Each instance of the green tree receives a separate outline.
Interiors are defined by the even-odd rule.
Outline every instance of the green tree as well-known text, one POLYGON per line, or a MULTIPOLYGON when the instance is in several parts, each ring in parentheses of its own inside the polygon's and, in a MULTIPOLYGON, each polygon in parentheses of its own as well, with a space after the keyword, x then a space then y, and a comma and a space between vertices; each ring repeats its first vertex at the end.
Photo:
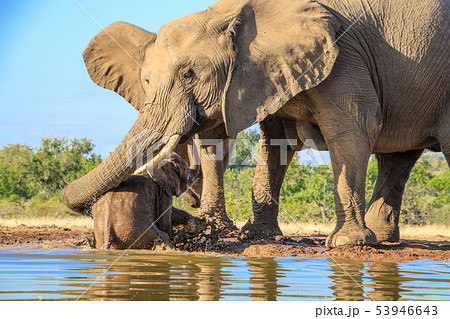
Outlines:
POLYGON ((330 165, 311 166, 310 164, 304 165, 299 164, 299 157, 297 152, 289 167, 281 190, 280 199, 280 204, 284 213, 280 213, 280 217, 284 216, 287 222, 288 220, 284 210, 293 218, 297 220, 308 221, 314 221, 322 219, 325 214, 327 220, 334 217, 334 205, 333 192, 334 182, 330 165))
POLYGON ((232 169, 237 169, 248 166, 252 167, 256 166, 258 154, 259 141, 260 135, 257 130, 247 130, 239 133, 236 138, 236 143, 233 152, 229 167, 232 169))
POLYGON ((421 157, 413 168, 409 180, 406 185, 403 199, 402 208, 401 221, 411 224, 427 224, 432 223, 450 225, 450 175, 447 164, 442 155, 426 152, 421 157))
POLYGON ((20 201, 21 198, 28 199, 35 195, 38 189, 37 185, 33 182, 33 167, 32 163, 34 154, 33 149, 28 144, 9 144, 0 150, 0 198, 8 199, 15 202, 20 201))
POLYGON ((374 189, 378 175, 378 163, 376 159, 375 155, 372 155, 368 164, 366 182, 366 197, 365 195, 366 209, 370 208, 369 207, 369 205, 374 189))
POLYGON ((101 162, 101 157, 93 153, 94 146, 91 141, 86 138, 80 139, 74 139, 70 141, 66 138, 57 138, 46 138, 42 139, 42 147, 37 150, 33 158, 34 174, 36 182, 39 184, 41 194, 48 198, 55 196, 61 191, 66 184, 84 175, 91 170, 101 162))
POLYGON ((252 197, 252 185, 255 168, 251 167, 244 167, 238 170, 232 170, 230 169, 225 172, 224 179, 224 186, 226 205, 229 217, 233 219, 244 220, 249 218, 252 207, 251 199, 252 197))
POLYGON ((66 138, 57 138, 43 138, 39 149, 35 151, 27 144, 9 144, 0 150, 0 198, 18 202, 22 200, 27 200, 35 196, 40 195, 48 199, 55 196, 59 196, 59 193, 66 184, 82 176, 99 164, 101 161, 101 157, 93 153, 94 146, 91 141, 85 138, 81 139, 75 139, 70 141, 66 138))

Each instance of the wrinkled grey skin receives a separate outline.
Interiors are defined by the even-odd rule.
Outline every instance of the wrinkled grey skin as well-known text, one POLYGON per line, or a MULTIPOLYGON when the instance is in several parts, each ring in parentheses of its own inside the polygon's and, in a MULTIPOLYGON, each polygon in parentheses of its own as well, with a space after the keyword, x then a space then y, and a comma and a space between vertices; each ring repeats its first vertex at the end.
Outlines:
MULTIPOLYGON (((320 2, 305 0, 221 0, 206 10, 178 19, 163 26, 157 36, 129 24, 115 23, 97 35, 83 53, 90 76, 98 85, 115 91, 132 104, 140 106, 138 120, 119 146, 103 163, 82 178, 69 184, 63 191, 62 200, 68 207, 79 211, 94 197, 117 185, 136 169, 136 162, 130 163, 130 157, 146 156, 148 147, 159 145, 163 137, 182 136, 181 143, 196 133, 208 131, 224 123, 227 136, 231 136, 259 121, 266 137, 286 135, 284 122, 294 122, 298 139, 304 143, 311 139, 321 148, 329 150, 335 179, 336 227, 327 240, 327 246, 377 244, 376 234, 365 224, 365 183, 367 164, 371 154, 391 154, 419 151, 425 148, 441 149, 449 162, 450 158, 449 82, 448 75, 449 56, 448 25, 448 0, 387 0, 379 1, 370 8, 365 0, 324 0, 320 2), (140 152, 130 152, 130 144, 140 152)), ((266 209, 277 204, 276 187, 283 172, 272 146, 264 142, 260 152, 271 160, 267 166, 257 168, 253 194, 254 207, 251 219, 242 231, 241 238, 246 239, 278 232, 277 209, 266 209)), ((385 198, 391 188, 403 184, 401 179, 378 189, 374 209, 383 201, 394 209, 396 205, 385 198)), ((385 230, 387 208, 381 211, 380 227, 385 230)), ((409 164, 397 169, 407 175, 409 164)), ((416 155, 410 153, 405 161, 413 162, 416 155)), ((387 174, 394 174, 395 170, 387 170, 387 174)))
MULTIPOLYGON (((261 136, 263 140, 277 139, 295 141, 286 151, 286 160, 285 165, 257 165, 253 186, 252 199, 252 216, 239 235, 239 239, 244 240, 261 237, 266 238, 283 234, 275 221, 279 211, 279 198, 281 186, 288 167, 296 151, 301 150, 304 146, 302 142, 297 135, 294 122, 272 118, 261 122, 261 136)), ((378 242, 398 242, 400 238, 399 227, 399 218, 403 193, 411 170, 417 160, 423 152, 423 149, 411 151, 385 154, 381 153, 376 154, 378 165, 378 179, 369 205, 369 209, 365 217, 366 224, 376 234, 378 242)), ((260 158, 269 163, 274 163, 280 156, 280 147, 261 144, 259 154, 260 158)), ((431 151, 440 151, 437 147, 431 151)), ((319 150, 327 150, 322 148, 319 150)))
MULTIPOLYGON (((219 235, 226 236, 238 230, 229 217, 227 216, 225 204, 223 177, 231 155, 229 152, 233 147, 230 143, 227 135, 226 135, 224 126, 221 125, 214 129, 194 136, 197 141, 215 139, 222 140, 224 145, 202 145, 198 142, 200 165, 200 170, 195 181, 190 187, 181 197, 193 207, 198 208, 197 217, 215 225, 215 228, 219 235), (223 152, 223 156, 217 156, 215 154, 223 152), (217 152, 216 147, 223 148, 217 152)), ((179 144, 174 151, 190 162, 188 151, 187 144, 179 144)), ((234 141, 235 136, 232 137, 234 141)))
MULTIPOLYGON (((198 184, 202 185, 202 179, 200 171, 200 163, 198 159, 194 159, 194 155, 192 147, 192 144, 180 144, 174 149, 174 153, 180 156, 187 162, 191 170, 198 172, 195 174, 197 178, 193 181, 193 185, 198 184)), ((197 192, 193 190, 192 185, 186 191, 182 193, 180 197, 184 200, 193 208, 199 208, 201 205, 201 201, 200 197, 201 192, 197 192)))
POLYGON ((186 190, 189 183, 193 182, 195 173, 189 170, 187 162, 177 154, 171 153, 170 162, 159 168, 154 168, 151 174, 131 175, 117 187, 105 193, 92 207, 92 216, 94 220, 94 230, 96 247, 106 249, 149 249, 157 245, 167 248, 172 247, 169 238, 172 234, 172 226, 188 223, 191 217, 188 213, 172 207, 172 196, 178 196, 186 190))

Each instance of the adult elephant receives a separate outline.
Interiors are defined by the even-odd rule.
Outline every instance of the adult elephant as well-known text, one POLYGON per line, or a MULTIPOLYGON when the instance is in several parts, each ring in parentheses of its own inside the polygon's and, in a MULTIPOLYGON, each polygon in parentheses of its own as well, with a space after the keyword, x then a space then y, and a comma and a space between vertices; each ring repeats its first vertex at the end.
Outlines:
POLYGON ((188 146, 191 145, 199 150, 199 162, 195 164, 190 168, 195 169, 196 164, 200 164, 200 169, 195 182, 190 187, 181 197, 193 207, 198 208, 197 217, 213 224, 219 235, 228 235, 238 230, 226 212, 224 192, 224 182, 223 177, 230 160, 231 152, 234 147, 235 136, 230 138, 226 135, 224 126, 221 125, 213 129, 196 135, 191 143, 178 144, 173 150, 180 155, 192 165, 191 155, 188 146))
MULTIPOLYGON (((163 26, 158 36, 131 25, 119 22, 108 27, 92 40, 84 54, 90 75, 97 84, 115 91, 131 102, 144 105, 139 111, 139 118, 117 149, 99 166, 83 177, 69 184, 63 192, 62 199, 69 208, 78 209, 92 198, 115 186, 135 170, 137 157, 146 156, 149 148, 165 152, 195 133, 209 130, 224 123, 229 137, 257 122, 274 120, 295 122, 298 137, 303 141, 314 139, 329 150, 335 178, 335 195, 337 226, 327 240, 328 247, 349 244, 376 244, 376 236, 366 225, 364 219, 364 190, 367 164, 371 153, 390 154, 440 146, 449 162, 450 158, 450 141, 448 95, 449 91, 448 70, 449 57, 448 24, 448 1, 388 0, 375 2, 372 7, 362 0, 326 0, 319 2, 306 0, 220 0, 206 10, 178 19, 163 26)), ((273 215, 262 210, 255 213, 246 230, 264 227, 268 230, 278 228, 273 215)), ((267 176, 273 173, 269 162, 267 176)), ((154 156, 154 164, 163 156, 154 156)), ((281 127, 273 133, 282 134, 281 127)), ((270 154, 270 146, 263 148, 270 154)))

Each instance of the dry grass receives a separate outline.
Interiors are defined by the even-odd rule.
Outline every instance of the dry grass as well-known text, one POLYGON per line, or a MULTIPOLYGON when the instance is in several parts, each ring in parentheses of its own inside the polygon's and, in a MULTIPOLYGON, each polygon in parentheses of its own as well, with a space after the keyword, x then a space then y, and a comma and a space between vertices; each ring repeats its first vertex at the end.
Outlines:
POLYGON ((334 224, 314 223, 298 223, 292 222, 290 223, 280 223, 280 227, 283 233, 287 236, 293 236, 293 235, 297 236, 322 235, 326 235, 330 233, 334 228, 334 224))
MULTIPOLYGON (((60 227, 71 227, 76 226, 93 227, 93 220, 89 217, 78 216, 76 217, 64 217, 60 218, 42 217, 21 218, 13 219, 0 219, 0 226, 16 227, 20 225, 33 226, 54 225, 60 227)), ((434 225, 415 226, 405 225, 400 225, 401 238, 406 239, 431 239, 450 240, 450 226, 434 225)), ((334 229, 334 224, 314 223, 280 223, 280 227, 284 235, 290 236, 328 235, 334 229)), ((236 221, 236 225, 240 228, 246 223, 242 221, 236 221)))
MULTIPOLYGON (((333 230, 334 226, 333 224, 313 223, 298 223, 292 222, 290 223, 280 223, 280 227, 282 231, 285 236, 303 236, 323 234, 328 234, 333 230)), ((241 228, 246 222, 240 221, 235 221, 237 227, 241 228)))
POLYGON ((401 238, 410 239, 428 239, 438 237, 442 237, 442 239, 446 238, 448 241, 450 238, 450 226, 436 225, 413 226, 409 225, 400 225, 400 234, 401 238))
MULTIPOLYGON (((411 239, 450 240, 450 226, 436 225, 410 226, 412 225, 401 225, 400 228, 401 239, 411 239)), ((314 223, 298 223, 292 222, 290 223, 280 223, 280 228, 285 236, 297 236, 320 235, 328 235, 334 228, 334 224, 314 223)), ((238 227, 242 227, 246 222, 236 222, 238 227)))
POLYGON ((0 219, 0 226, 4 226, 13 227, 21 225, 29 226, 33 226, 54 225, 60 227, 69 227, 78 226, 93 227, 93 220, 89 217, 78 216, 80 217, 63 217, 59 218, 43 217, 19 218, 15 219, 0 219))
MULTIPOLYGON (((439 238, 443 240, 450 240, 450 227, 441 225, 425 225, 419 226, 405 225, 401 225, 400 228, 401 239, 435 239, 439 238)), ((334 224, 310 223, 298 223, 300 224, 292 223, 285 224, 281 223, 280 228, 286 236, 295 235, 305 236, 308 235, 316 235, 323 234, 328 235, 334 228, 334 224)))
MULTIPOLYGON (((400 230, 401 238, 408 239, 423 239, 441 237, 445 238, 450 239, 450 227, 441 225, 425 225, 419 226, 405 225, 401 225, 400 230)), ((291 223, 285 224, 281 223, 280 227, 286 236, 294 235, 298 235, 303 236, 308 235, 329 234, 334 228, 334 224, 312 223, 291 223)))

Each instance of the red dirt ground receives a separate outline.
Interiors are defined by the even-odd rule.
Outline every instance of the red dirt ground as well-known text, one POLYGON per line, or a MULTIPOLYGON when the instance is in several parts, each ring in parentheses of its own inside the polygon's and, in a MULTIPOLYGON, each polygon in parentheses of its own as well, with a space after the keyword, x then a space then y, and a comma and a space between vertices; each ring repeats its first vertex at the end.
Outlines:
MULTIPOLYGON (((318 245, 324 245, 325 235, 316 235, 313 242, 312 238, 298 236, 286 237, 279 236, 274 240, 270 240, 250 242, 240 242, 234 238, 220 239, 217 244, 210 247, 191 248, 190 251, 199 254, 256 257, 284 257, 293 256, 316 257, 327 257, 352 259, 372 261, 402 261, 422 259, 426 259, 450 261, 450 241, 445 238, 431 238, 427 240, 403 240, 399 243, 391 244, 382 244, 376 247, 359 246, 355 247, 342 247, 331 249, 318 245)), ((10 227, 0 226, 0 246, 4 246, 28 244, 47 244, 51 246, 69 245, 89 247, 89 243, 92 238, 92 230, 87 227, 74 227, 68 228, 53 226, 22 226, 10 227)))

